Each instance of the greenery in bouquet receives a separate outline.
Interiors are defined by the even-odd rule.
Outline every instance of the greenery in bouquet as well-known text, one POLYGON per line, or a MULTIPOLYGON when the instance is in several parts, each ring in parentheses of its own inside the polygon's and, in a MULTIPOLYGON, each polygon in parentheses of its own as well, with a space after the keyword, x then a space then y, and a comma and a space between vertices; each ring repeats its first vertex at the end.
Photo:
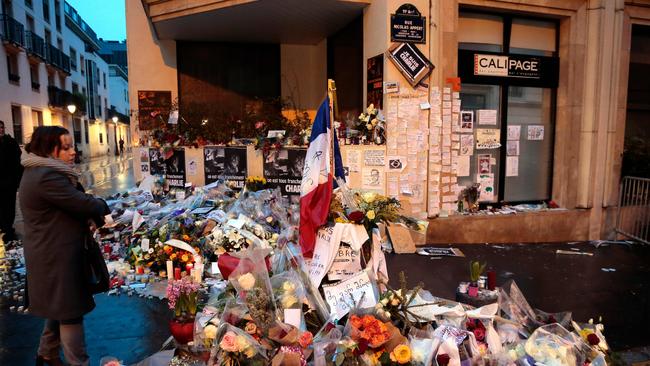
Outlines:
POLYGON ((401 221, 402 217, 400 214, 401 206, 400 201, 395 198, 382 195, 375 192, 357 192, 353 194, 354 208, 347 207, 339 198, 332 199, 330 207, 330 214, 335 222, 363 224, 369 232, 379 223, 396 222, 401 221))
POLYGON ((246 178, 245 185, 247 190, 253 192, 255 192, 266 188, 267 181, 264 177, 256 176, 250 176, 246 178))
POLYGON ((360 114, 358 118, 358 123, 356 128, 365 139, 366 142, 380 145, 385 142, 385 123, 383 119, 380 115, 380 110, 374 107, 374 104, 370 104, 363 113, 360 114))
POLYGON ((258 278, 252 273, 246 273, 237 277, 235 286, 238 290, 239 295, 242 296, 251 317, 258 327, 260 327, 263 331, 267 331, 276 322, 276 311, 272 294, 268 289, 265 278, 258 278))
POLYGON ((170 309, 174 310, 174 315, 177 320, 184 320, 193 319, 196 314, 198 306, 200 285, 194 281, 191 277, 187 276, 179 280, 173 280, 169 281, 166 291, 166 296, 168 300, 168 305, 170 309))

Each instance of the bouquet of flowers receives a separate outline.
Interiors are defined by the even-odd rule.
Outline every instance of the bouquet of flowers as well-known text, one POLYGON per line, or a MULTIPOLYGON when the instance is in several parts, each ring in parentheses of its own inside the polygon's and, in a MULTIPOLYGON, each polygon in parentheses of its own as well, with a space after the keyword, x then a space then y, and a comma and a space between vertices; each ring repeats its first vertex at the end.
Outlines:
POLYGON ((367 108, 365 112, 361 113, 358 118, 359 122, 358 123, 357 128, 361 133, 366 142, 380 145, 385 142, 385 122, 381 116, 380 111, 374 107, 374 104, 370 104, 367 108))
POLYGON ((245 365, 256 366, 262 366, 267 364, 267 358, 263 349, 259 343, 248 334, 242 330, 229 324, 222 324, 218 330, 216 338, 219 342, 215 342, 208 365, 231 366, 241 366, 245 365))
POLYGON ((246 305, 251 317, 258 327, 264 332, 268 332, 269 328, 275 324, 276 320, 276 309, 266 263, 265 258, 268 254, 268 250, 258 249, 250 249, 240 255, 240 261, 234 271, 230 274, 229 279, 246 305))
POLYGON ((255 192, 266 188, 267 181, 264 177, 256 176, 251 176, 247 177, 245 182, 245 186, 248 191, 255 192))
POLYGON ((282 321, 300 328, 304 327, 304 322, 303 305, 306 300, 306 292, 302 282, 298 273, 291 269, 291 270, 276 275, 271 278, 271 283, 276 303, 276 307, 282 311, 280 317, 282 321))
POLYGON ((180 280, 175 280, 169 281, 166 292, 166 296, 168 300, 168 304, 170 309, 174 310, 175 319, 192 319, 195 317, 197 310, 200 285, 193 281, 191 277, 185 277, 180 280))

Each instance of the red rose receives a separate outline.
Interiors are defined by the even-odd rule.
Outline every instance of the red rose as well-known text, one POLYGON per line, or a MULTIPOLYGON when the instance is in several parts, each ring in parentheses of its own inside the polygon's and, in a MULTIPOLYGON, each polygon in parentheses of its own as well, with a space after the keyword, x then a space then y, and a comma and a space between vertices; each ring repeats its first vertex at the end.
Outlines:
POLYGON ((439 366, 447 366, 450 360, 450 356, 446 354, 438 354, 436 358, 436 360, 439 366))
POLYGON ((480 342, 483 342, 485 338, 485 329, 479 328, 478 327, 473 330, 472 331, 475 336, 476 340, 480 342))
POLYGON ((360 211, 354 211, 348 215, 348 219, 352 221, 357 224, 361 224, 365 215, 360 211))
POLYGON ((592 333, 587 336, 587 340, 590 345, 594 346, 599 344, 600 343, 600 339, 599 338, 596 334, 592 333))

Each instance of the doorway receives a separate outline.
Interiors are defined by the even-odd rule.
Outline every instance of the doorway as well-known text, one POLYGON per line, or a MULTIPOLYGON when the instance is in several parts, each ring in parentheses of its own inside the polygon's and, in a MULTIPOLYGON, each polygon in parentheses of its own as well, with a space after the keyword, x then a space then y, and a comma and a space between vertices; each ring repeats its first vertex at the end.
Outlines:
POLYGON ((650 66, 650 26, 633 25, 632 31, 627 100, 626 122, 624 148, 621 176, 629 176, 650 178, 650 74, 648 70, 650 66))

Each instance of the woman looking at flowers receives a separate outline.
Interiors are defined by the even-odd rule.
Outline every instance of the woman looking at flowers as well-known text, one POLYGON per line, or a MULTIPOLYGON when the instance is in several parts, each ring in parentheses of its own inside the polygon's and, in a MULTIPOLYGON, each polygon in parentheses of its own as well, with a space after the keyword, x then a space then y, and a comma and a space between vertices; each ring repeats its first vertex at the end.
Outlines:
POLYGON ((85 277, 83 248, 85 241, 97 222, 110 211, 105 202, 78 189, 79 174, 73 168, 75 152, 71 137, 67 129, 57 126, 43 126, 36 129, 27 145, 21 162, 25 169, 19 190, 20 203, 25 225, 24 251, 27 274, 29 312, 46 319, 38 350, 37 365, 62 365, 59 355, 61 345, 68 365, 89 365, 84 339, 83 316, 96 307, 88 285, 90 280, 85 277))

